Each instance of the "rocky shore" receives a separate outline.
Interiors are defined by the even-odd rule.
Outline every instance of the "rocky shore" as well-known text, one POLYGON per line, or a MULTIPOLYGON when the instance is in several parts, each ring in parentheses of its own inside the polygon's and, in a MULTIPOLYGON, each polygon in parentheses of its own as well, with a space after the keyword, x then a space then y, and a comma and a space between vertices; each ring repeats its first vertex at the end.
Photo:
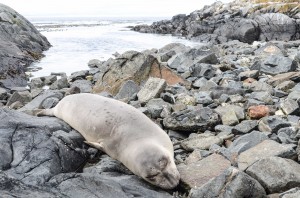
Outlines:
POLYGON ((29 83, 29 88, 16 87, 11 89, 0 89, 1 104, 0 117, 0 194, 9 197, 188 197, 254 197, 284 198, 300 196, 300 133, 299 129, 300 109, 300 40, 288 41, 275 41, 246 43, 234 40, 215 44, 203 44, 193 48, 180 44, 172 43, 160 49, 153 49, 140 52, 129 51, 104 61, 92 60, 88 63, 90 69, 74 72, 70 77, 63 73, 55 73, 51 75, 32 79, 29 83), (61 120, 49 117, 37 117, 29 115, 36 109, 53 107, 67 94, 92 93, 114 98, 130 104, 140 110, 165 130, 174 144, 176 164, 181 176, 181 182, 177 188, 167 192, 150 185, 134 175, 121 164, 99 151, 84 144, 81 135, 61 120))

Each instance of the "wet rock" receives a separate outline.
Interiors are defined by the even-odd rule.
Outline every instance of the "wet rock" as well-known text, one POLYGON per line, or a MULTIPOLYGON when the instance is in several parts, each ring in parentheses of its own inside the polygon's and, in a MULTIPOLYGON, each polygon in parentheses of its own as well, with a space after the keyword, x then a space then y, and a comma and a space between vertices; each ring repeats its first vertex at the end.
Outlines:
POLYGON ((174 130, 177 131, 190 132, 205 131, 211 129, 213 129, 215 125, 217 125, 220 121, 217 113, 214 113, 210 108, 204 107, 206 108, 194 109, 187 109, 185 110, 172 113, 171 116, 167 117, 163 119, 163 124, 166 129, 174 130))
POLYGON ((212 134, 206 133, 202 133, 204 134, 198 134, 181 141, 181 145, 185 150, 190 151, 196 150, 199 149, 204 150, 208 150, 212 144, 214 144, 221 145, 223 142, 224 141, 220 138, 212 134))
POLYGON ((259 125, 258 127, 260 131, 264 132, 277 133, 279 129, 286 127, 290 127, 292 125, 287 121, 278 116, 270 116, 268 117, 264 117, 264 118, 260 120, 259 125))
POLYGON ((140 88, 134 81, 128 80, 130 81, 127 81, 122 84, 120 89, 118 93, 115 97, 117 99, 122 99, 127 98, 129 99, 133 97, 133 95, 137 94, 139 92, 140 88))
POLYGON ((255 120, 245 120, 243 121, 237 125, 232 129, 232 133, 236 135, 242 135, 250 132, 254 130, 258 127, 258 122, 255 120))
POLYGON ((300 183, 300 165, 296 162, 292 160, 279 157, 271 157, 262 159, 256 162, 247 169, 246 172, 248 174, 252 177, 259 181, 262 185, 266 189, 267 193, 276 193, 283 192, 290 189, 295 187, 299 187, 300 183))
POLYGON ((288 99, 284 100, 281 104, 280 102, 280 106, 283 112, 287 115, 298 115, 299 113, 299 107, 298 103, 294 100, 290 99, 288 99))
POLYGON ((291 158, 291 159, 295 158, 296 154, 294 149, 294 145, 283 145, 276 142, 272 140, 265 140, 259 144, 241 153, 238 158, 238 166, 240 170, 244 170, 246 169, 254 163, 259 160, 265 158, 274 156, 286 158, 291 158))
POLYGON ((193 188, 190 192, 189 197, 193 198, 206 197, 217 197, 222 198, 229 197, 236 198, 240 197, 259 198, 266 198, 266 193, 264 189, 259 182, 251 177, 245 173, 233 167, 230 167, 221 174, 208 182, 199 188, 193 188))
POLYGON ((164 79, 154 78, 149 78, 145 85, 142 88, 138 93, 137 95, 139 100, 141 103, 145 103, 149 101, 151 99, 159 97, 162 92, 163 92, 167 85, 165 80, 164 79))
POLYGON ((91 93, 92 89, 92 83, 90 81, 86 80, 76 80, 71 84, 71 88, 73 87, 77 87, 79 88, 81 93, 91 93))
POLYGON ((192 188, 197 188, 201 187, 208 182, 209 182, 209 180, 218 176, 225 170, 230 167, 230 162, 220 155, 214 154, 211 155, 199 161, 187 165, 183 164, 178 165, 177 167, 179 172, 181 176, 181 180, 185 188, 191 189, 192 188))
POLYGON ((270 111, 269 107, 264 105, 260 105, 256 106, 251 106, 249 107, 247 113, 248 111, 248 116, 252 119, 258 119, 268 116, 270 111))

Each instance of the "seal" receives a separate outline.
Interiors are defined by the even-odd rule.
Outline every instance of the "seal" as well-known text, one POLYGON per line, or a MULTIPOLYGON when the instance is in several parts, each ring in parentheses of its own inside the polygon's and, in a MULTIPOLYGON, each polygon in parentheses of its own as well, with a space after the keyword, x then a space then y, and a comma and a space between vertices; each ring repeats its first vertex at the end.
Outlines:
POLYGON ((123 102, 117 100, 104 97, 94 94, 81 93, 67 96, 60 101, 53 109, 46 109, 39 111, 38 116, 45 115, 58 117, 66 122, 73 128, 79 132, 85 139, 87 144, 103 151, 113 158, 123 163, 128 169, 148 182, 164 189, 172 189, 178 185, 180 178, 179 173, 174 162, 174 154, 173 145, 168 135, 157 125, 153 122, 145 115, 137 109, 123 102))

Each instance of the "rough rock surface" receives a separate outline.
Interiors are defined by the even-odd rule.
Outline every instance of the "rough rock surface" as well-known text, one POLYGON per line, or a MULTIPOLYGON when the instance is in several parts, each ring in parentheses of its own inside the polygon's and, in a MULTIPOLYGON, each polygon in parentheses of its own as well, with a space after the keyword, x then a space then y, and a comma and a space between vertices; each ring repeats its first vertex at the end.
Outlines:
POLYGON ((46 38, 38 32, 36 28, 26 19, 18 13, 12 9, 0 3, 0 86, 8 88, 19 86, 26 86, 26 79, 25 72, 26 68, 34 61, 40 59, 42 56, 42 52, 50 47, 50 45, 46 38))

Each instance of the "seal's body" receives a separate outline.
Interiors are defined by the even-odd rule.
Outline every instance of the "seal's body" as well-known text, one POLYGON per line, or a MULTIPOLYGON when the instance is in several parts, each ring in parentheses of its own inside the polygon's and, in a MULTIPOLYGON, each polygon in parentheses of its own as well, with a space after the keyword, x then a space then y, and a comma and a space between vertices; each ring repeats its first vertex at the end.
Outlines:
POLYGON ((120 101, 93 94, 77 94, 70 95, 62 99, 54 108, 43 110, 37 115, 44 115, 55 116, 67 122, 70 126, 82 134, 88 144, 93 146, 105 152, 113 158, 121 162, 135 174, 140 176, 147 181, 164 189, 171 189, 178 185, 180 177, 174 161, 173 145, 168 136, 164 131, 141 112, 135 108, 120 101))

